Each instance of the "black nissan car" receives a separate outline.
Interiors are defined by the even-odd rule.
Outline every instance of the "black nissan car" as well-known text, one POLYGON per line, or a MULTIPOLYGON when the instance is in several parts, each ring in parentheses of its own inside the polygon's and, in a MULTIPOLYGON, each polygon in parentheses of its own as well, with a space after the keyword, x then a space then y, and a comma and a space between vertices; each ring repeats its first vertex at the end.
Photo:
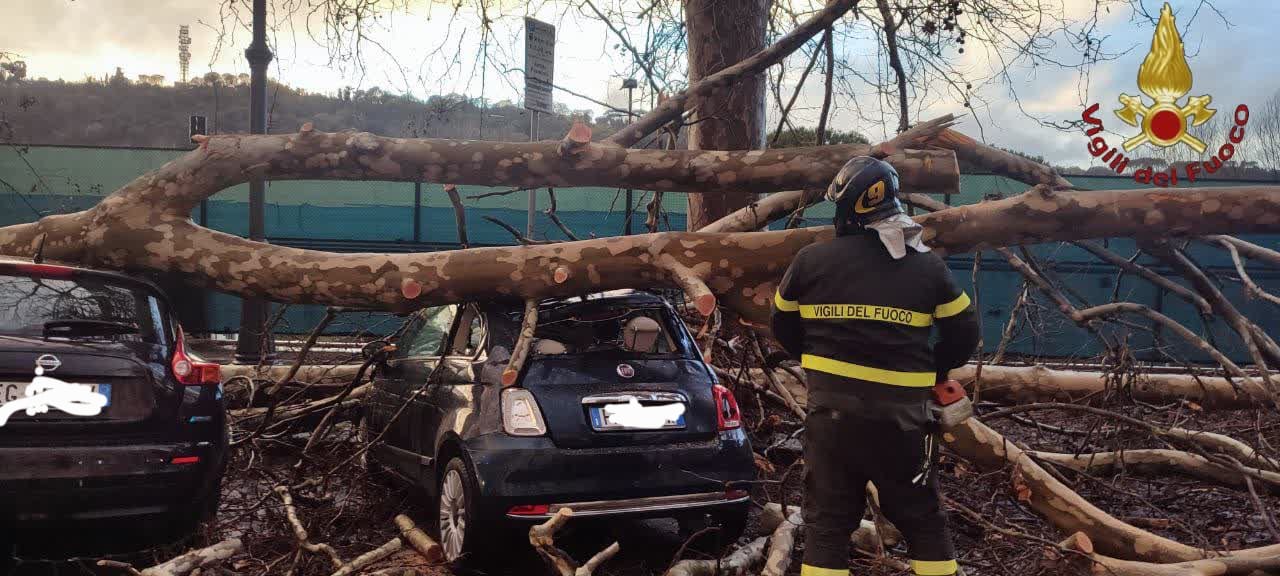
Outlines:
POLYGON ((165 295, 152 283, 131 276, 56 265, 0 260, 0 549, 0 566, 16 557, 125 551, 180 540, 216 510, 227 449, 227 432, 218 365, 201 362, 184 349, 182 334, 165 295))
POLYGON ((697 523, 714 522, 720 526, 722 542, 735 540, 745 526, 749 502, 744 483, 755 478, 752 453, 733 394, 717 382, 673 308, 663 299, 651 293, 624 291, 540 303, 530 356, 516 379, 505 387, 501 383, 524 317, 521 303, 484 302, 428 308, 415 313, 374 382, 358 432, 371 444, 367 465, 392 471, 424 488, 438 508, 438 534, 449 560, 480 549, 505 524, 544 520, 562 507, 572 508, 576 518, 603 516, 671 517, 697 523))

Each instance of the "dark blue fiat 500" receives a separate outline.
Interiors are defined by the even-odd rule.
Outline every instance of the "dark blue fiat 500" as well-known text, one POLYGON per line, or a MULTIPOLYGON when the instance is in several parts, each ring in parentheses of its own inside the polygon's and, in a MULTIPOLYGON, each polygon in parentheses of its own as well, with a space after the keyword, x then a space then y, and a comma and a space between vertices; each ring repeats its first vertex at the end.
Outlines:
POLYGON ((500 384, 525 314, 520 304, 486 302, 428 308, 417 312, 376 376, 359 433, 372 443, 366 465, 393 472, 423 487, 439 509, 438 534, 450 561, 478 549, 505 523, 540 521, 568 506, 577 517, 609 516, 668 517, 720 524, 722 541, 733 541, 743 530, 749 508, 745 482, 755 479, 753 459, 736 400, 703 361, 690 334, 667 301, 651 293, 624 291, 540 303, 531 354, 513 387, 500 384))

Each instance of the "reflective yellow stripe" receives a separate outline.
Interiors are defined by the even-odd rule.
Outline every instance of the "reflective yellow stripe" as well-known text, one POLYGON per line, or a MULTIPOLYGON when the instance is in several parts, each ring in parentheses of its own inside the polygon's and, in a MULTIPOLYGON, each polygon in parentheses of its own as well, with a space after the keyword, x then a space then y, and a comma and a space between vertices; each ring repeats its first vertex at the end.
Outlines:
POLYGON ((838 569, 824 568, 802 564, 800 572, 801 576, 847 576, 851 573, 847 568, 843 569, 838 569))
POLYGON ((950 576, 955 574, 958 570, 958 565, 955 560, 937 561, 927 561, 911 560, 911 566, 914 573, 919 576, 950 576))
POLYGON ((804 354, 802 358, 801 367, 822 372, 863 380, 885 384, 908 387, 931 387, 935 385, 936 376, 934 372, 903 372, 869 367, 814 355, 804 354))
POLYGON ((776 307, 779 311, 788 312, 794 312, 800 310, 799 302, 787 300, 781 296, 780 291, 776 291, 774 301, 776 307))
POLYGON ((966 292, 962 292, 957 298, 947 303, 937 306, 934 312, 934 316, 938 318, 947 318, 959 314, 968 308, 971 302, 966 292))
POLYGON ((799 306, 802 318, 811 319, 852 319, 878 321, 918 327, 927 327, 932 325, 934 319, 930 314, 904 309, 890 307, 859 304, 819 304, 813 305, 807 304, 799 306))

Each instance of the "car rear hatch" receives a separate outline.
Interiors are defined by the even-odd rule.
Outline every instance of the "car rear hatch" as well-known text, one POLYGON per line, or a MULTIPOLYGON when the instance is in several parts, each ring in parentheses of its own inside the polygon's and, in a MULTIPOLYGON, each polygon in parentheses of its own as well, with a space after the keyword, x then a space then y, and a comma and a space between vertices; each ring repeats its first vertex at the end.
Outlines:
POLYGON ((610 354, 567 354, 531 358, 527 365, 522 385, 532 393, 542 411, 549 436, 557 446, 568 448, 592 448, 646 444, 665 444, 711 440, 717 432, 717 422, 709 376, 701 362, 685 359, 640 359, 610 354), (631 397, 644 406, 682 404, 685 409, 678 420, 657 429, 640 429, 609 425, 602 413, 605 406, 629 403, 631 397))
POLYGON ((0 346, 0 410, 9 416, 0 430, 0 445, 49 445, 75 443, 109 444, 164 437, 173 427, 183 391, 166 377, 169 333, 162 300, 145 288, 88 273, 70 273, 55 267, 53 276, 35 273, 23 275, 0 269, 0 346), (47 390, 75 383, 101 395, 100 399, 78 395, 48 395, 47 390), (84 405, 101 405, 96 411, 84 405))
POLYGON ((151 370, 120 345, 99 345, 32 341, 28 339, 0 336, 0 400, 7 406, 16 401, 24 400, 24 392, 34 379, 34 368, 38 362, 44 366, 58 366, 53 370, 42 369, 43 375, 65 382, 86 385, 108 400, 97 415, 81 416, 66 412, 51 403, 47 411, 31 414, 25 409, 7 409, 11 413, 6 424, 0 428, 0 438, 8 437, 28 429, 42 427, 42 431, 52 432, 64 428, 86 429, 107 424, 135 424, 145 421, 156 412, 156 393, 157 383, 151 370), (20 367, 30 367, 26 372, 20 367))

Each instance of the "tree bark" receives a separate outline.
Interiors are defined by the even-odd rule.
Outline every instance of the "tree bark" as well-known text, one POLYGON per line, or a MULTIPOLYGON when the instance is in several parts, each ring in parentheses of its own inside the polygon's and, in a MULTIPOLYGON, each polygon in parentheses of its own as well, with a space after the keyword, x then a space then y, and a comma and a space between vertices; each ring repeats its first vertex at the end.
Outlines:
POLYGON ((1280 556, 1245 557, 1231 556, 1169 564, 1163 564, 1122 560, 1095 553, 1092 541, 1082 533, 1075 533, 1061 544, 1064 549, 1078 551, 1087 555, 1086 562, 1076 562, 1068 556, 1066 564, 1079 567, 1081 571, 1100 576, 1263 576, 1280 574, 1280 556))
POLYGON ((1071 183, 1050 167, 1024 157, 978 142, 966 135, 953 130, 946 130, 933 139, 932 144, 939 147, 955 151, 959 159, 984 167, 997 174, 1031 185, 1045 185, 1055 189, 1070 189, 1074 187, 1071 183))
MULTIPOLYGON (((48 260, 114 269, 181 272, 191 281, 244 295, 258 295, 279 301, 319 303, 368 309, 405 310, 431 305, 481 299, 510 300, 578 295, 607 289, 681 285, 690 272, 724 304, 752 324, 765 324, 775 286, 791 257, 803 246, 833 237, 830 227, 739 234, 664 233, 529 246, 483 248, 416 254, 337 254, 259 243, 196 226, 187 216, 193 205, 264 165, 283 176, 295 170, 315 179, 355 178, 350 165, 306 169, 305 163, 320 157, 299 150, 321 135, 243 137, 242 148, 218 147, 216 153, 198 151, 139 178, 86 211, 46 217, 37 222, 0 228, 0 254, 29 258, 44 236, 43 253, 48 260), (280 149, 266 150, 251 144, 277 138, 280 149), (283 143, 298 143, 285 151, 283 143)), ((1052 192, 1040 187, 1018 197, 935 212, 917 217, 929 242, 937 251, 954 253, 998 246, 1115 236, 1157 237, 1238 232, 1280 232, 1280 187, 1243 187, 1052 192)))
MULTIPOLYGON (((687 34, 689 82, 694 83, 753 56, 765 47, 765 35, 771 0, 683 0, 687 34)), ((763 148, 765 143, 765 77, 760 71, 740 77, 738 82, 717 92, 691 98, 689 104, 693 112, 688 139, 689 150, 751 150, 763 148)), ((755 201, 754 195, 721 191, 706 191, 688 195, 687 229, 693 232, 755 201)))
MULTIPOLYGON (((1077 454, 1038 452, 1029 452, 1037 460, 1061 465, 1081 472, 1110 474, 1123 472, 1151 476, 1177 474, 1192 477, 1227 486, 1245 489, 1245 476, 1236 470, 1216 464, 1201 456, 1190 452, 1166 449, 1133 449, 1121 451, 1077 454)), ((1268 482, 1263 485, 1273 493, 1280 492, 1280 473, 1258 470, 1257 474, 1268 482)))
MULTIPOLYGON (((1106 373, 1069 370, 1053 370, 1041 365, 1024 367, 985 365, 982 370, 980 387, 984 399, 990 399, 1009 404, 1050 401, 1072 402, 1099 393, 1111 386, 1106 373)), ((1164 403, 1180 399, 1191 400, 1207 409, 1239 409, 1257 406, 1254 397, 1237 390, 1226 378, 1185 374, 1165 374, 1147 373, 1138 375, 1126 382, 1123 390, 1135 399, 1156 403, 1164 403)), ((951 376, 967 384, 974 381, 976 366, 966 365, 952 371, 951 376)))
POLYGON ((161 564, 140 571, 142 576, 180 576, 185 575, 198 568, 227 559, 239 552, 243 546, 240 538, 231 538, 204 548, 192 550, 161 564))
MULTIPOLYGON (((959 169, 954 156, 949 157, 934 150, 926 152, 912 149, 924 147, 957 120, 950 114, 919 123, 890 140, 872 147, 868 155, 883 159, 893 165, 900 175, 916 173, 956 174, 957 184, 954 192, 958 192, 959 169)), ((809 189, 773 193, 762 199, 737 210, 699 229, 701 233, 758 231, 769 223, 808 205, 823 201, 826 185, 809 189)), ((903 186, 915 192, 907 193, 907 197, 916 197, 923 193, 948 194, 947 190, 923 188, 904 180, 903 186)), ((936 203, 937 209, 946 208, 946 204, 936 203)))

